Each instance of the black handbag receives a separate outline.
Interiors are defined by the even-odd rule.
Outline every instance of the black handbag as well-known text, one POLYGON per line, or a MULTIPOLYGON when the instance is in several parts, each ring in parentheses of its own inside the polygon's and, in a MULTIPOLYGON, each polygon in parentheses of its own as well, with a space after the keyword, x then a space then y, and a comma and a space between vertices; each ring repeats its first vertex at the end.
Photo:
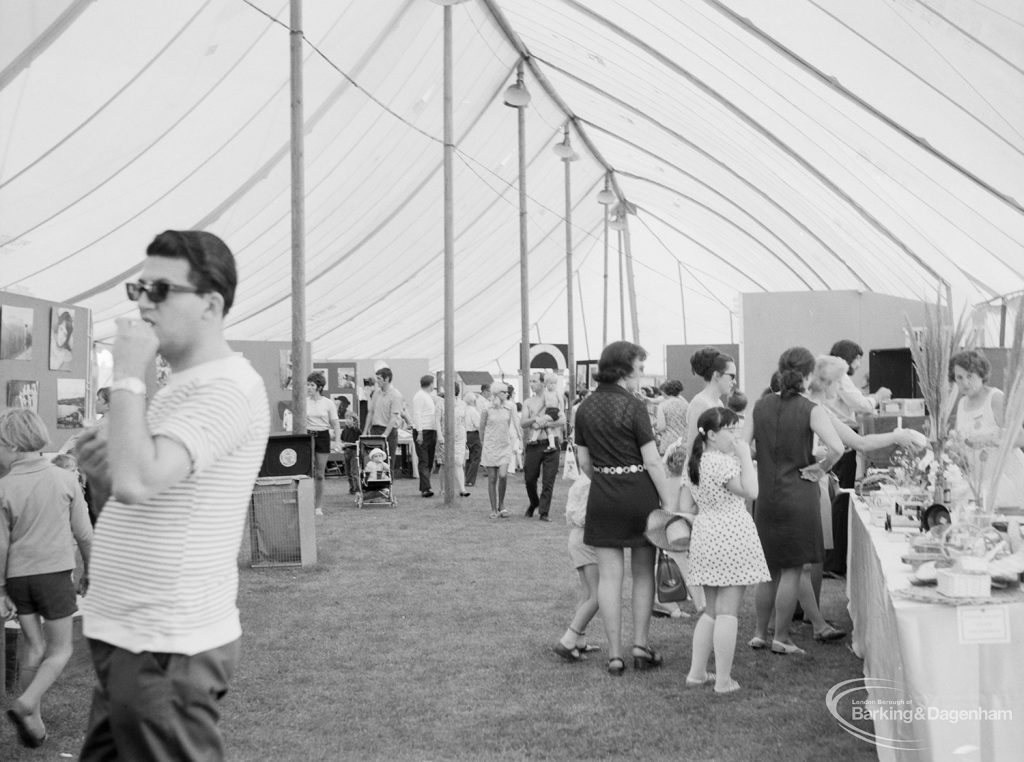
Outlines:
POLYGON ((656 593, 657 599, 660 603, 677 602, 685 601, 688 597, 688 592, 686 584, 680 569, 674 560, 663 550, 659 549, 656 568, 656 593))

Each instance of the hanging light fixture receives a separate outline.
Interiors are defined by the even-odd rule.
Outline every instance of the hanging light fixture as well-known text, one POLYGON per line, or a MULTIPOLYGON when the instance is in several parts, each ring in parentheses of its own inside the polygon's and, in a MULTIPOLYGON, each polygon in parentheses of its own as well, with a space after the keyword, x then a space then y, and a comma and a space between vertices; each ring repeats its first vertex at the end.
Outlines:
POLYGON ((626 230, 627 225, 626 216, 624 212, 620 212, 609 221, 609 228, 618 231, 626 230))
POLYGON ((522 67, 520 67, 517 76, 516 82, 508 87, 504 93, 504 105, 514 108, 523 108, 530 104, 531 97, 524 84, 522 67))
POLYGON ((606 173, 605 180, 605 188, 597 193, 597 200, 600 204, 608 206, 617 203, 617 198, 613 191, 610 188, 610 182, 609 175, 606 173))
POLYGON ((570 141, 569 124, 567 120, 564 126, 563 141, 554 145, 552 150, 559 158, 568 161, 573 161, 579 159, 578 155, 573 149, 570 141))

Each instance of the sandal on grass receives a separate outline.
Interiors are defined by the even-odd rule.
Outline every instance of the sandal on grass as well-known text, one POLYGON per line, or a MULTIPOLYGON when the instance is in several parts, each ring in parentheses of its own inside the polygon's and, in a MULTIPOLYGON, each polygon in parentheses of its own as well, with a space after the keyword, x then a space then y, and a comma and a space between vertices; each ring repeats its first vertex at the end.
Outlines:
POLYGON ((685 680, 685 684, 687 688, 697 687, 701 687, 715 682, 717 680, 715 673, 707 672, 705 678, 702 680, 692 680, 688 675, 685 680))
POLYGON ((559 656, 567 661, 576 662, 582 658, 580 652, 577 648, 568 648, 560 642, 553 647, 553 651, 559 656))

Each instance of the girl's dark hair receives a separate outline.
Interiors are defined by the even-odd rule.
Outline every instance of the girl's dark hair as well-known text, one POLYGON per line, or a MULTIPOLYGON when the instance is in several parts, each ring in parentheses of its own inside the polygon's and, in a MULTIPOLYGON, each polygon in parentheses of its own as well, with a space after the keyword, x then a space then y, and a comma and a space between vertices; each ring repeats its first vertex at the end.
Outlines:
POLYGON ((723 374, 729 363, 735 362, 732 357, 712 347, 706 347, 692 354, 690 362, 692 372, 706 381, 710 381, 716 371, 723 374))
POLYGON ((794 397, 801 394, 804 390, 804 381, 806 377, 813 373, 816 361, 814 355, 807 349, 803 347, 794 347, 785 351, 779 358, 780 390, 782 398, 794 397))
POLYGON ((627 341, 619 341, 611 343, 604 348, 599 359, 598 369, 593 378, 599 383, 614 383, 633 374, 633 365, 636 360, 644 361, 648 355, 641 346, 627 341))
POLYGON ((677 396, 683 391, 684 387, 680 381, 672 379, 663 383, 661 387, 662 392, 667 396, 677 396))
POLYGON ((691 451, 687 467, 690 481, 695 486, 699 484, 699 473, 700 463, 706 444, 709 432, 718 432, 723 428, 738 423, 739 419, 736 413, 728 408, 720 407, 713 407, 702 413, 697 422, 698 430, 691 451))
POLYGON ((985 355, 979 350, 974 349, 970 350, 965 350, 954 354, 950 361, 948 376, 950 382, 954 381, 954 369, 957 365, 969 373, 973 373, 979 376, 983 383, 987 383, 989 379, 991 370, 991 366, 985 355))
POLYGON ((836 342, 829 351, 830 355, 844 359, 850 367, 847 374, 852 375, 853 373, 852 365, 854 360, 863 356, 863 349, 854 341, 845 339, 836 342))

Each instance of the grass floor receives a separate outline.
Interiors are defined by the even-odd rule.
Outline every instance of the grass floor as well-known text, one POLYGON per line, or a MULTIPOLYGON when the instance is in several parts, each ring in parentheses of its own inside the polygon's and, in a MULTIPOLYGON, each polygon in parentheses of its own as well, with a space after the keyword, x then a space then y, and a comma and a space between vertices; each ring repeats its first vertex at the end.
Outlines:
MULTIPOLYGON (((454 508, 445 508, 439 497, 423 499, 413 480, 397 480, 398 508, 356 509, 343 479, 328 479, 326 515, 317 519, 318 564, 311 568, 250 569, 243 543, 239 602, 244 628, 242 660, 223 705, 222 725, 231 760, 754 760, 874 760, 874 749, 844 732, 827 711, 823 695, 836 682, 862 675, 862 665, 843 644, 816 644, 807 626, 796 631, 795 640, 809 650, 806 657, 783 657, 745 647, 752 629, 752 595, 748 592, 741 612, 739 641, 733 673, 744 689, 728 696, 684 687, 693 621, 660 619, 652 623, 651 644, 665 654, 665 667, 646 673, 629 669, 619 680, 605 674, 603 651, 576 665, 563 662, 550 650, 569 622, 576 600, 576 576, 568 561, 563 509, 568 482, 557 480, 551 524, 523 518, 526 501, 521 474, 509 477, 510 520, 489 520, 486 493, 480 484, 454 508)), ((44 711, 51 738, 36 752, 20 748, 6 722, 0 730, 0 758, 12 761, 76 757, 83 737, 93 676, 84 642, 79 637, 71 664, 48 697, 44 711)), ((842 582, 826 581, 822 596, 825 616, 848 626, 842 582)), ((591 643, 604 644, 599 616, 588 629, 591 643)))

